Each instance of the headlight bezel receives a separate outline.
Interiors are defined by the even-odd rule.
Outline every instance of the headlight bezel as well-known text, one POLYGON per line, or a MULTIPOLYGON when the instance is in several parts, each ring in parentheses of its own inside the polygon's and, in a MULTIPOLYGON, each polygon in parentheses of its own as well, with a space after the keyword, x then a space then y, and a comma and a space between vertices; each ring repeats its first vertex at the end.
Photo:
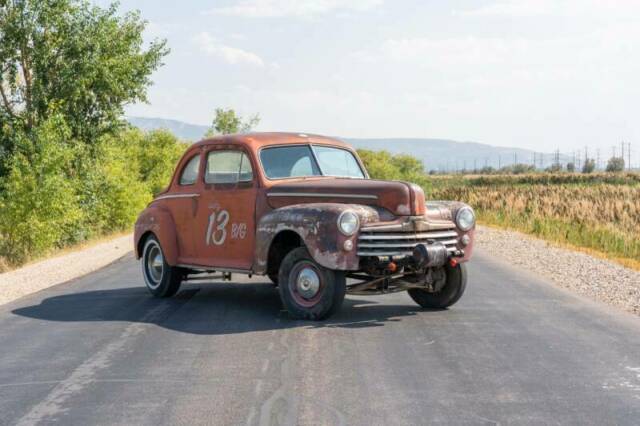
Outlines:
POLYGON ((455 221, 457 227, 461 230, 465 232, 469 231, 474 227, 476 223, 476 219, 475 214, 472 208, 468 206, 465 206, 458 210, 456 214, 455 221), (461 223, 462 215, 467 212, 471 214, 471 220, 469 224, 465 225, 461 223))
POLYGON ((357 233, 360 227, 360 221, 359 217, 356 213, 351 210, 346 210, 341 212, 337 219, 337 227, 340 233, 348 237, 350 237, 357 233), (344 218, 348 215, 352 216, 355 220, 355 225, 351 231, 344 229, 342 225, 344 218))

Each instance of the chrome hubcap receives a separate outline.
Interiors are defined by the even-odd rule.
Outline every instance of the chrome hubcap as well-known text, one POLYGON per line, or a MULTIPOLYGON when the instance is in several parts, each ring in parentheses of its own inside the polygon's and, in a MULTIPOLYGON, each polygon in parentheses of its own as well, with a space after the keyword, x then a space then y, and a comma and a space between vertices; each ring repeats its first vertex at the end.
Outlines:
POLYGON ((310 268, 303 268, 298 274, 296 281, 296 287, 297 291, 302 297, 306 299, 310 299, 314 297, 318 292, 320 287, 320 279, 318 275, 314 269, 310 268))
POLYGON ((160 282, 162 278, 163 268, 163 258, 162 253, 158 246, 155 245, 149 249, 149 253, 147 257, 147 269, 149 277, 154 285, 160 282))

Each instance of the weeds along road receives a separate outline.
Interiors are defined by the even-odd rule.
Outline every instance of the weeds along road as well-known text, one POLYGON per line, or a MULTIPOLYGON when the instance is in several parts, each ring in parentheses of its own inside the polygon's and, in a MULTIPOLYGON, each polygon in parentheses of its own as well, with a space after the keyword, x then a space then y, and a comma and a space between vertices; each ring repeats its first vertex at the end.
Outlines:
POLYGON ((0 424, 34 424, 55 421, 65 424, 351 424, 378 425, 440 423, 469 424, 510 423, 637 424, 640 414, 640 319, 581 299, 479 253, 470 266, 468 292, 450 311, 420 311, 405 293, 376 297, 347 297, 341 313, 324 323, 290 321, 281 310, 277 291, 262 279, 243 280, 245 285, 187 284, 174 299, 153 300, 143 286, 138 264, 131 255, 96 273, 0 307, 0 424))

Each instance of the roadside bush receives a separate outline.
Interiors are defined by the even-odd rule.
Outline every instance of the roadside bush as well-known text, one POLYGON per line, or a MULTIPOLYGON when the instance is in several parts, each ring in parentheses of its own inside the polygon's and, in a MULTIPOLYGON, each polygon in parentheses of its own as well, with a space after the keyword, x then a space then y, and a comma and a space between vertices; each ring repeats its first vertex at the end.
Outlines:
POLYGON ((152 198, 152 193, 147 182, 141 179, 138 138, 130 138, 129 132, 124 132, 118 135, 102 137, 98 143, 96 157, 92 162, 93 166, 92 188, 88 192, 95 195, 95 212, 87 211, 87 213, 94 216, 95 226, 101 233, 125 230, 133 224, 138 214, 152 198))
POLYGON ((164 189, 169 183, 176 164, 188 146, 188 144, 180 141, 170 132, 166 130, 159 130, 143 133, 136 129, 132 129, 127 132, 125 137, 130 137, 138 140, 140 168, 141 179, 146 182, 149 187, 152 194, 156 195, 164 189))
POLYGON ((40 126, 30 135, 23 134, 16 136, 14 153, 7 162, 7 173, 0 181, 0 257, 5 264, 16 266, 49 251, 110 233, 130 229, 140 211, 168 184, 176 162, 187 146, 167 131, 143 132, 137 129, 127 127, 111 135, 102 136, 90 146, 71 140, 69 129, 61 118, 56 116, 40 126))
POLYGON ((358 150, 358 154, 362 160, 371 178, 375 179, 390 180, 400 180, 415 183, 423 187, 430 187, 430 182, 424 170, 424 167, 421 161, 409 155, 401 154, 393 155, 386 151, 380 151, 358 150))
POLYGON ((72 167, 78 152, 78 145, 69 139, 69 129, 59 117, 53 117, 34 130, 32 137, 19 136, 15 142, 16 149, 8 163, 7 174, 3 179, 0 199, 0 257, 6 257, 11 264, 25 261, 31 256, 40 254, 53 247, 60 247, 68 243, 74 233, 74 229, 83 219, 83 212, 78 203, 77 190, 77 181, 72 174, 72 167))

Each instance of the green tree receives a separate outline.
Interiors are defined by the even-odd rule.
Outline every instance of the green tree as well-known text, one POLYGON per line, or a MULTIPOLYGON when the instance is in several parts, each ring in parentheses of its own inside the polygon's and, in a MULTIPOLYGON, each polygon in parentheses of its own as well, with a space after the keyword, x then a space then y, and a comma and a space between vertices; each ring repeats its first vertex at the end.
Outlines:
POLYGON ((146 24, 137 12, 118 14, 117 3, 102 9, 85 0, 0 0, 0 121, 3 138, 0 142, 1 156, 6 159, 12 151, 17 132, 24 131, 28 134, 54 112, 62 115, 69 128, 71 137, 86 143, 94 143, 98 136, 112 130, 119 124, 124 105, 137 101, 146 101, 146 90, 150 83, 150 74, 161 65, 161 58, 169 52, 163 40, 153 41, 145 50, 142 34, 146 24))
POLYGON ((624 170, 625 164, 624 159, 621 157, 611 157, 608 161, 606 168, 607 173, 608 172, 621 172, 624 170))
POLYGON ((135 220, 137 216, 152 199, 152 195, 148 183, 143 180, 140 156, 139 138, 131 137, 131 132, 124 132, 117 135, 105 135, 98 141, 96 149, 98 161, 94 162, 93 170, 97 178, 93 182, 98 185, 91 189, 90 193, 96 197, 95 219, 97 223, 96 227, 103 232, 127 229, 135 220))
POLYGON ((588 174, 593 172, 594 171, 596 166, 595 161, 594 159, 586 159, 582 169, 582 173, 588 174))
POLYGON ((373 151, 360 149, 358 153, 366 168, 370 176, 375 179, 394 180, 400 180, 415 183, 424 187, 429 187, 430 183, 425 174, 423 163, 418 159, 409 155, 403 154, 399 154, 393 155, 386 151, 373 151))
POLYGON ((402 179, 399 171, 392 161, 392 155, 386 151, 373 151, 362 149, 357 150, 357 151, 367 170, 370 176, 375 179, 392 180, 402 179))
POLYGON ((53 247, 61 247, 66 243, 84 217, 83 212, 77 202, 76 180, 73 169, 74 160, 78 154, 80 146, 69 139, 70 131, 60 116, 54 116, 33 130, 32 138, 20 137, 15 141, 16 151, 8 163, 8 173, 2 180, 3 190, 0 195, 0 255, 8 258, 11 263, 22 262, 53 247))
POLYGON ((228 108, 230 109, 217 108, 215 111, 215 116, 213 120, 211 128, 207 131, 206 136, 209 137, 217 135, 244 133, 250 132, 253 128, 259 124, 260 118, 258 114, 252 116, 246 119, 236 114, 235 110, 228 108))
MULTIPOLYGON (((167 130, 157 130, 146 133, 144 133, 137 129, 131 129, 125 133, 135 136, 132 139, 138 140, 137 146, 139 150, 140 172, 142 180, 146 182, 152 194, 156 195, 168 186, 176 164, 181 157, 188 146, 187 144, 179 141, 177 137, 167 130)), ((126 134, 124 137, 129 138, 126 134)))
POLYGON ((566 166, 567 171, 572 173, 575 172, 576 167, 574 162, 568 162, 566 166))
POLYGON ((555 163, 545 169, 546 172, 554 173, 558 173, 562 171, 563 169, 562 165, 559 163, 555 163))

